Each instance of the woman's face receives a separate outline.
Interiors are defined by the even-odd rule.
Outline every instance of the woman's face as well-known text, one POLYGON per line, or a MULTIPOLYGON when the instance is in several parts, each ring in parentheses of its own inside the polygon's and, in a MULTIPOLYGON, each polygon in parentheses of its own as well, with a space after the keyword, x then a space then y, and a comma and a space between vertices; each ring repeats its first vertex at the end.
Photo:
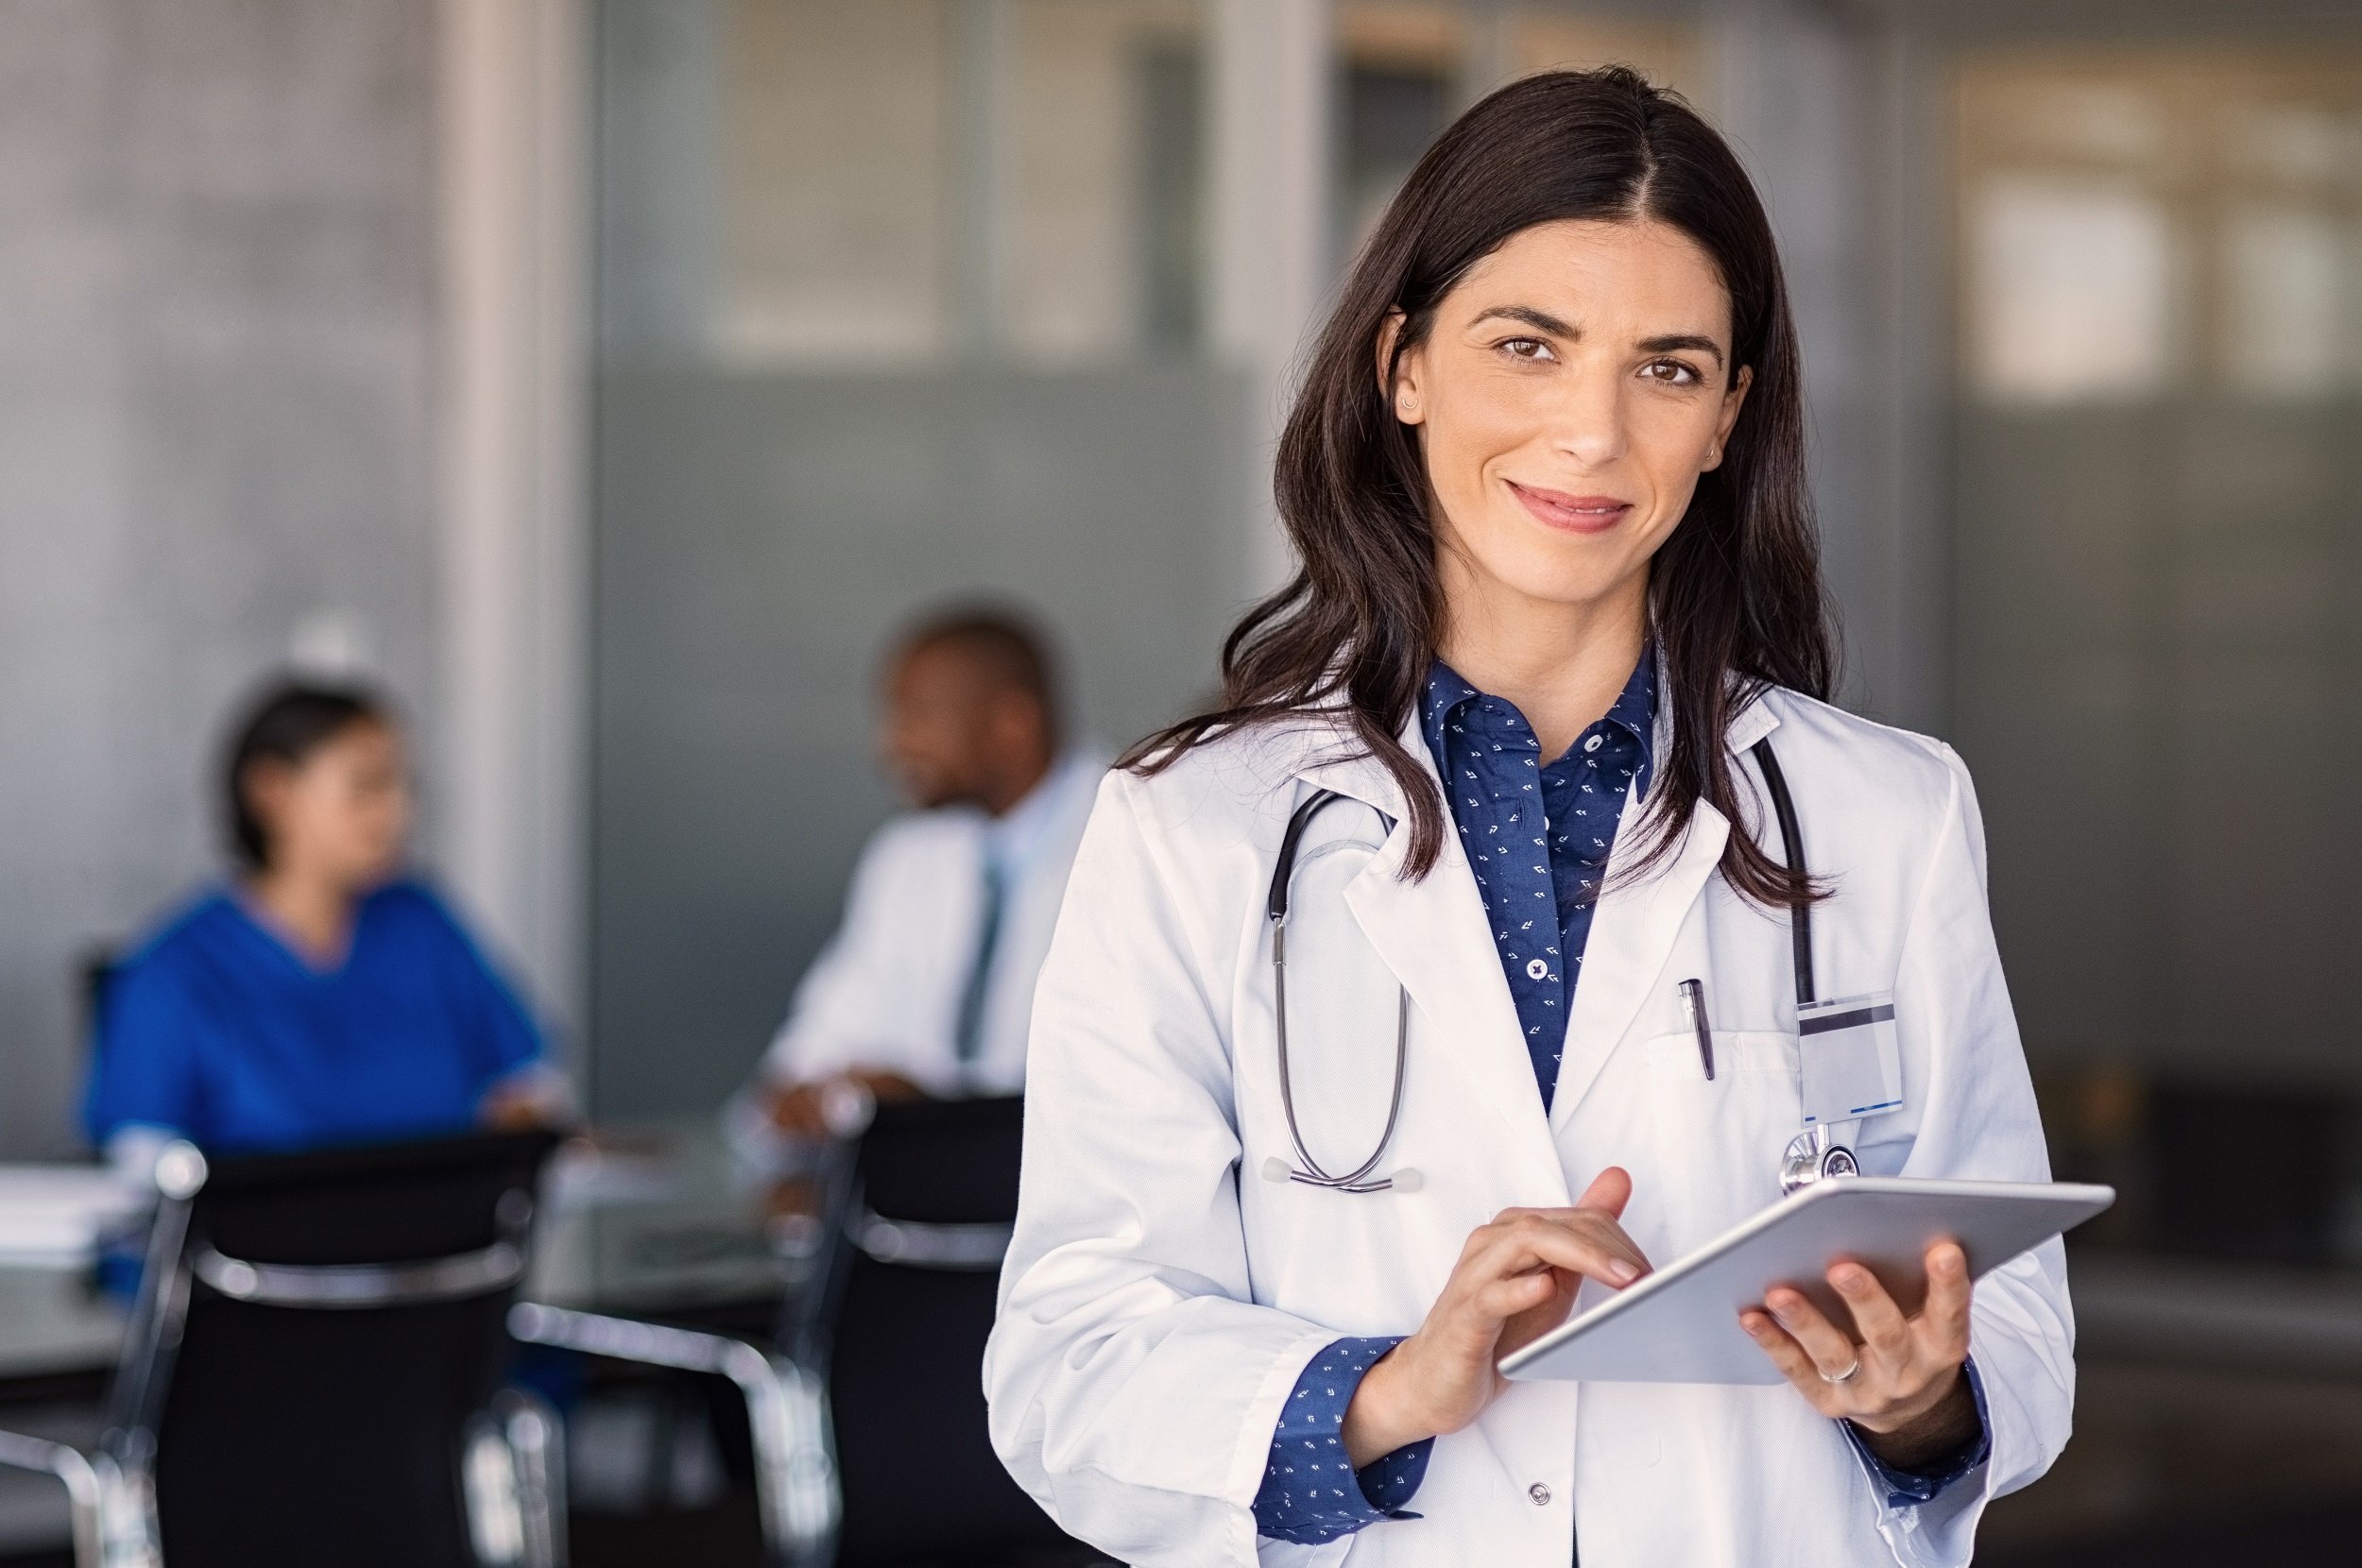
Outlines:
POLYGON ((364 719, 345 724, 294 764, 271 760, 255 765, 247 780, 248 798, 270 846, 271 870, 319 878, 343 890, 356 894, 391 877, 402 865, 411 812, 406 758, 400 733, 381 720, 364 719))
MULTIPOLYGON (((1732 366, 1731 304, 1715 264, 1694 240, 1664 223, 1642 221, 1555 221, 1520 231, 1476 265, 1439 304, 1428 338, 1402 354, 1390 394, 1397 418, 1417 428, 1437 514, 1439 561, 1448 603, 1509 597, 1569 606, 1600 604, 1627 592, 1639 604, 1649 560, 1682 519, 1701 473, 1717 466, 1749 384, 1748 371, 1732 366)), ((1380 341, 1380 377, 1395 331, 1391 326, 1380 341)))

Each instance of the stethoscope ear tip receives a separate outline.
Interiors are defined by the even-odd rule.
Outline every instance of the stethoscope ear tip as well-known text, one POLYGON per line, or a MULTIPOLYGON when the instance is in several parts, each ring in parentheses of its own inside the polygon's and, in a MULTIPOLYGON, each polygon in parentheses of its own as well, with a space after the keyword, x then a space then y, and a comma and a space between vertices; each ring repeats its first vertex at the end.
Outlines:
POLYGON ((1296 1167, 1281 1157, 1270 1156, 1261 1164, 1260 1172, 1264 1180, 1276 1184, 1301 1181, 1309 1185, 1357 1193, 1386 1191, 1407 1193, 1420 1191, 1424 1185, 1424 1174, 1414 1167, 1402 1167, 1387 1177, 1372 1181, 1317 1179, 1299 1173, 1296 1167))

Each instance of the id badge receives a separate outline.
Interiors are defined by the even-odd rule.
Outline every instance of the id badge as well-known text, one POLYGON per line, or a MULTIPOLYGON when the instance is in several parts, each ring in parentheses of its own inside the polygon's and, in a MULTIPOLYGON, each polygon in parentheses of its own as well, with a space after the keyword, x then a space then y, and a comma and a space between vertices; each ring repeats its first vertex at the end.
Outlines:
POLYGON ((1899 1055, 1892 992, 1813 1002, 1799 1009, 1802 1120, 1806 1127, 1839 1123, 1899 1109, 1903 1103, 1899 1055))

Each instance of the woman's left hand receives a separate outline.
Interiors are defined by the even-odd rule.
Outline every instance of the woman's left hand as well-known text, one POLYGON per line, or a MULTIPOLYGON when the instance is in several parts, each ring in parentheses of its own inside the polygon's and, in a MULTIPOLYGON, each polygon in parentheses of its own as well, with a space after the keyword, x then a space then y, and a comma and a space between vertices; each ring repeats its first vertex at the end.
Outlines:
POLYGON ((1863 1338, 1857 1343, 1794 1288, 1777 1287, 1766 1294, 1767 1308, 1741 1312, 1740 1323, 1816 1411, 1853 1423, 1878 1457, 1902 1469, 1938 1457, 1973 1439, 1977 1417, 1963 1369, 1969 1350, 1971 1282, 1961 1248, 1943 1240, 1926 1251, 1927 1290, 1920 1312, 1908 1316, 1868 1269, 1847 1260, 1832 1266, 1825 1278, 1848 1307, 1863 1338))

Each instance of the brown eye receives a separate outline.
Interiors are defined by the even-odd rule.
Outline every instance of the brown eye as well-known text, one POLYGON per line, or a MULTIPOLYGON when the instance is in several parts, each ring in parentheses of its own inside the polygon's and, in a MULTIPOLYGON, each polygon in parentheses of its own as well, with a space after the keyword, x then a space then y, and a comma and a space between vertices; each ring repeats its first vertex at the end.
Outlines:
POLYGON ((1531 362, 1547 362, 1555 358, 1548 343, 1538 339, 1520 337, 1503 340, 1497 348, 1513 357, 1531 362))
POLYGON ((1677 360, 1659 360, 1652 363, 1643 368, 1643 375, 1667 385, 1679 386, 1698 384, 1702 379, 1694 366, 1677 360))

